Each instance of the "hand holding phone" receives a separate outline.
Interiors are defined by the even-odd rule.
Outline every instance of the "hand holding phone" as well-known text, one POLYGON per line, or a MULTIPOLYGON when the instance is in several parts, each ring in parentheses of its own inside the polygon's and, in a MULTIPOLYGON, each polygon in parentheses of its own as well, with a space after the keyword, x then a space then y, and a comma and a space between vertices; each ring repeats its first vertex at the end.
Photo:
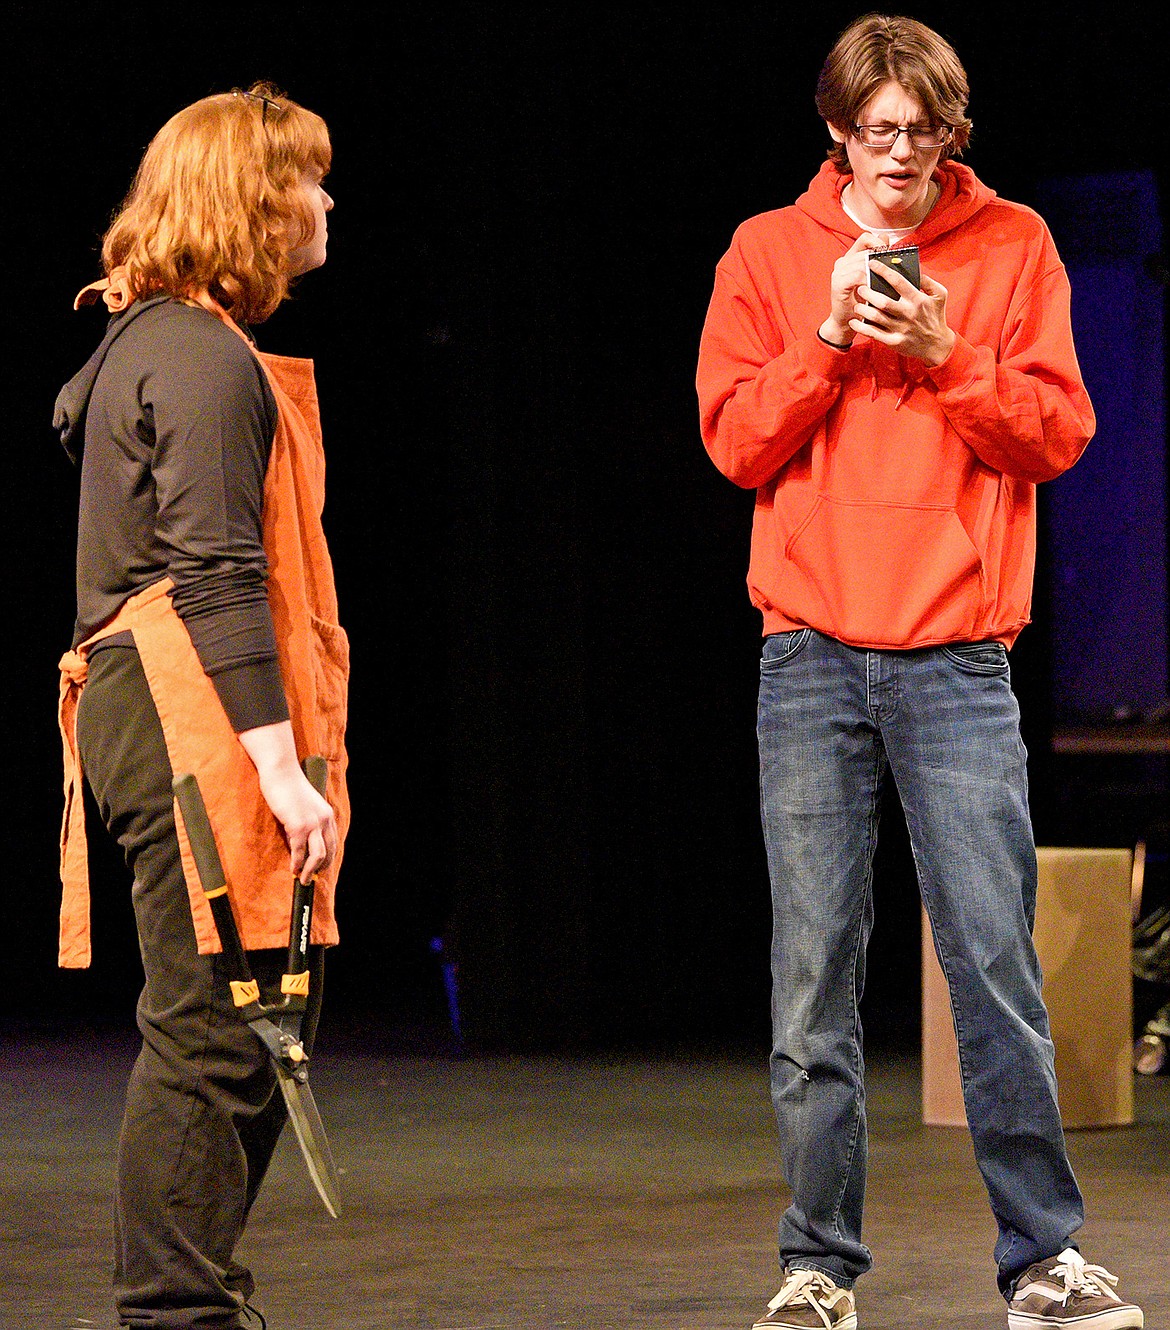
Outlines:
POLYGON ((919 359, 930 365, 940 364, 951 354, 956 337, 946 321, 947 290, 939 281, 920 273, 918 246, 909 245, 868 251, 865 256, 866 286, 876 296, 886 297, 879 304, 858 303, 848 327, 855 333, 862 334, 902 354, 919 359), (883 274, 898 272, 915 290, 901 294, 883 274))
POLYGON ((867 251, 885 251, 891 248, 890 238, 880 233, 863 232, 834 264, 830 280, 830 314, 819 327, 819 336, 830 345, 845 349, 851 344, 855 330, 851 326, 859 296, 857 291, 868 279, 869 271, 866 260, 867 251))

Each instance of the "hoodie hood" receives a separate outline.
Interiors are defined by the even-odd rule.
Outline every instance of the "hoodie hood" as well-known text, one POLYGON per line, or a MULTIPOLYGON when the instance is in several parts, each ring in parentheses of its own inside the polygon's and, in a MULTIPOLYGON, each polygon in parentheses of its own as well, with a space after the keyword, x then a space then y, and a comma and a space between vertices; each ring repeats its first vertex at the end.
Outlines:
MULTIPOLYGON (((940 186, 940 194, 929 214, 913 234, 913 243, 924 245, 965 223, 996 197, 995 191, 983 184, 968 167, 952 160, 939 165, 932 178, 940 186)), ((850 245, 863 231, 844 211, 841 201, 841 192, 852 179, 852 173, 840 173, 831 161, 826 161, 806 191, 796 200, 796 207, 823 227, 841 236, 850 245)))
POLYGON ((104 337, 94 353, 82 368, 59 392, 54 408, 53 425, 67 454, 74 463, 80 462, 84 443, 84 419, 96 380, 111 346, 130 324, 146 310, 171 297, 160 296, 144 301, 134 301, 124 312, 116 313, 109 321, 104 337))
MULTIPOLYGON (((905 241, 924 247, 965 223, 996 197, 995 191, 984 185, 969 168, 949 160, 938 167, 932 177, 939 187, 939 195, 929 214, 905 241)), ((845 212, 841 200, 841 193, 853 178, 852 173, 840 173, 831 161, 826 161, 806 191, 796 202, 797 209, 837 236, 847 248, 863 231, 845 212)), ((896 393, 895 409, 901 408, 929 373, 922 362, 901 355, 869 339, 863 339, 854 353, 864 361, 874 400, 884 387, 896 393)))

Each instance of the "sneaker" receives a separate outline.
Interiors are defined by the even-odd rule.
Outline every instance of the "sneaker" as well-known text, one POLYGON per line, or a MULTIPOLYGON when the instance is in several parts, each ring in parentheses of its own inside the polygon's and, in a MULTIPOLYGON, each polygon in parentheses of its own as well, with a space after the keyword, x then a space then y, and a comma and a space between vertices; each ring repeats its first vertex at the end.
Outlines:
POLYGON ((1086 1264, 1078 1251, 1069 1247, 1058 1255, 1028 1268, 1018 1281, 1008 1311, 1009 1330, 1036 1330, 1040 1327, 1089 1327, 1093 1330, 1141 1330, 1144 1320, 1141 1308, 1125 1302, 1114 1290, 1119 1279, 1100 1266, 1086 1264))
POLYGON ((794 1269, 788 1272, 781 1289, 770 1302, 766 1314, 754 1323, 752 1330, 843 1330, 856 1330, 857 1322, 854 1298, 851 1290, 839 1288, 827 1275, 815 1270, 794 1269))

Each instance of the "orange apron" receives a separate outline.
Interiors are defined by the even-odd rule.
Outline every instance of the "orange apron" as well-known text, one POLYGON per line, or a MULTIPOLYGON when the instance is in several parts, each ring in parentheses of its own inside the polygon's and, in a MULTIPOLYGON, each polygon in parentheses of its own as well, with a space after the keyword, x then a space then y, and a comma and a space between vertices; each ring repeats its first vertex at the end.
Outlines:
MULTIPOLYGON (((58 964, 75 969, 90 964, 90 907, 81 764, 76 741, 76 709, 85 678, 87 649, 100 638, 131 630, 162 726, 172 772, 192 772, 199 781, 221 856, 245 949, 285 947, 288 943, 292 879, 287 842, 261 794, 256 770, 236 736, 170 598, 171 582, 166 578, 131 597, 112 620, 62 659, 59 716, 65 760, 65 806, 61 835, 62 902, 58 964)), ((349 820, 344 739, 349 665, 348 639, 339 624, 332 568, 321 522, 324 499, 324 457, 312 361, 257 353, 277 403, 278 420, 265 481, 262 538, 269 564, 268 596, 298 756, 322 755, 329 765, 326 795, 336 814, 339 846, 335 862, 317 877, 312 943, 336 944, 335 885, 349 820)), ((175 822, 200 954, 220 951, 217 933, 199 882, 178 806, 175 822)), ((212 302, 206 306, 238 333, 233 321, 212 302)))

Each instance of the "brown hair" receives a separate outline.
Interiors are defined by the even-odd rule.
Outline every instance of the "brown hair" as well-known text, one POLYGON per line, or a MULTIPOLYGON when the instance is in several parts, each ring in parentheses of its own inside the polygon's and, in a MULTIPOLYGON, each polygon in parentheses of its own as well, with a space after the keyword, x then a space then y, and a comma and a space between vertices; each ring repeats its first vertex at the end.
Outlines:
POLYGON ((127 198, 104 237, 102 255, 106 273, 121 269, 135 297, 166 292, 183 299, 207 292, 234 317, 250 324, 265 320, 288 294, 290 251, 311 239, 314 221, 301 187, 305 173, 326 174, 331 163, 331 145, 324 121, 263 82, 244 90, 209 96, 181 110, 163 126, 147 148, 127 198))
MULTIPOLYGON (((871 14, 854 21, 839 37, 823 66, 817 83, 816 106, 823 119, 848 137, 864 107, 883 85, 893 80, 919 101, 932 124, 951 126, 953 133, 939 160, 960 155, 970 139, 972 123, 966 114, 969 91, 966 73, 953 48, 944 38, 918 21, 906 17, 871 14)), ((845 145, 834 142, 828 156, 843 174, 850 171, 845 145)))

